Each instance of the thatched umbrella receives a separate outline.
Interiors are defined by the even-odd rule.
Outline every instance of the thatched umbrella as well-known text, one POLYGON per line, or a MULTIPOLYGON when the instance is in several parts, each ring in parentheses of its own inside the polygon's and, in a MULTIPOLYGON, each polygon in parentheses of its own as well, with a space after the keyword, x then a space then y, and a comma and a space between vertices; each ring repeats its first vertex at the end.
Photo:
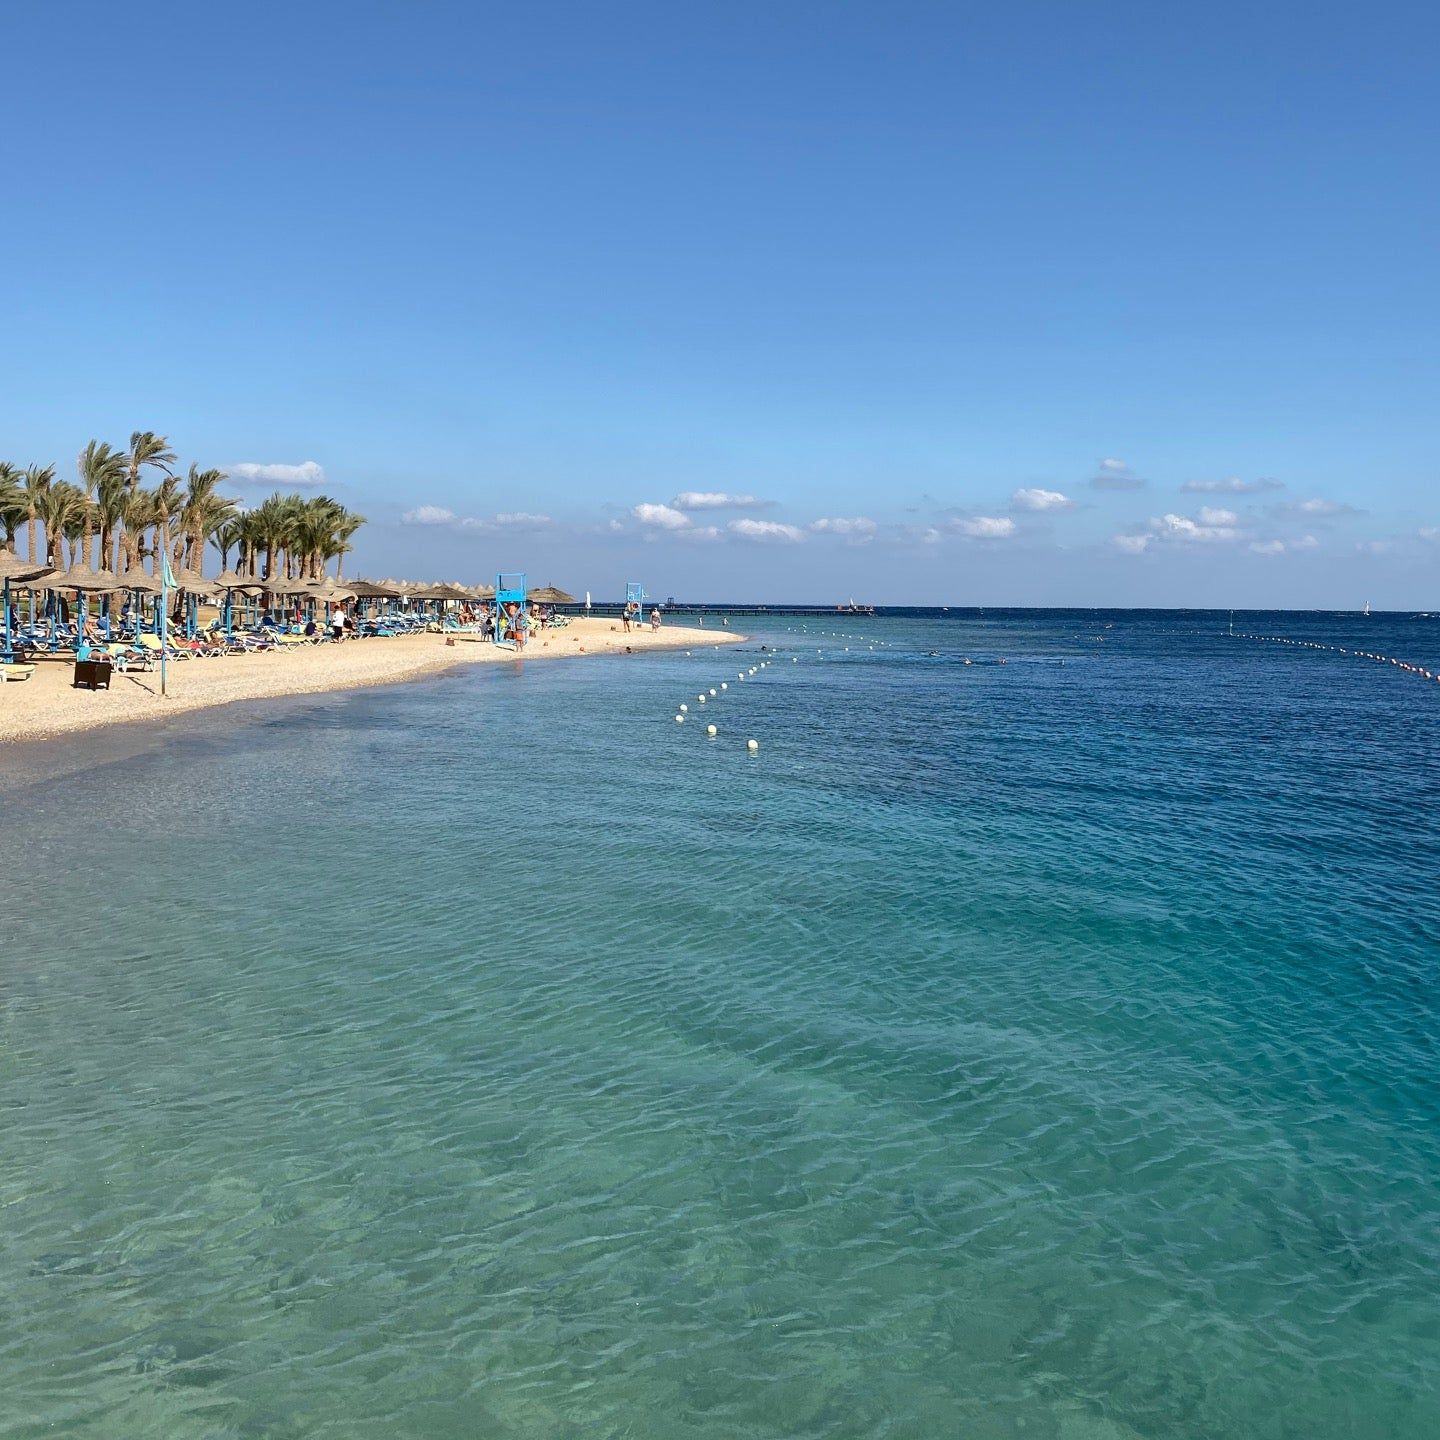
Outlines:
POLYGON ((160 581, 137 565, 130 570, 117 575, 117 588, 143 594, 160 595, 162 588, 160 581))
POLYGON ((224 623, 227 635, 233 633, 233 608, 234 592, 250 589, 253 582, 227 567, 215 579, 212 583, 217 590, 224 592, 224 623))
POLYGON ((0 549, 0 604, 3 608, 3 659, 8 662, 13 660, 13 650, 10 620, 10 587, 12 582, 23 585, 44 579, 52 573, 48 566, 36 564, 30 561, 22 561, 8 550, 0 549))
POLYGON ((105 570, 95 571, 83 558, 70 566, 68 570, 47 579, 47 588, 64 591, 73 589, 79 597, 77 634, 80 644, 84 639, 84 628, 87 616, 87 596, 91 594, 110 594, 120 586, 115 574, 105 570))
POLYGON ((577 603, 574 596, 552 585, 529 592, 528 600, 546 604, 568 605, 577 603))
POLYGON ((213 595, 219 587, 212 581, 205 578, 202 573, 186 568, 182 568, 174 574, 177 587, 196 597, 213 595))

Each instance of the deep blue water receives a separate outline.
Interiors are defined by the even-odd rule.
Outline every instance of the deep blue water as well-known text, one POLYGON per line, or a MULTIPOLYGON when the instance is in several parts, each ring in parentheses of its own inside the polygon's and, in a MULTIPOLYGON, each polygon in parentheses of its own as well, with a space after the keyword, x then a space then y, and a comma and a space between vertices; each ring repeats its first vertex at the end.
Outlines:
MULTIPOLYGON (((972 611, 947 617, 755 623, 746 648, 464 672, 431 683, 262 706, 73 748, 68 772, 20 780, 21 751, 0 752, 0 857, 0 1436, 394 1437, 1276 1437, 1404 1440, 1440 1434, 1440 1141, 1436 1006, 1440 958, 1440 683, 1338 653, 1226 637, 1218 615, 972 611)), ((1236 628, 1374 650, 1440 671, 1440 620, 1246 614, 1236 628)))

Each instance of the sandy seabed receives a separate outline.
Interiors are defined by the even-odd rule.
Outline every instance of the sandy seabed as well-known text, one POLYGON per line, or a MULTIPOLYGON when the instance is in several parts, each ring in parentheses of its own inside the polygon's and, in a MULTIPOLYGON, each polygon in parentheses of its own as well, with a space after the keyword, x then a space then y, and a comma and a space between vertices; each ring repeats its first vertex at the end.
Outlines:
POLYGON ((647 625, 628 634, 614 618, 580 618, 561 628, 536 632, 522 656, 473 636, 428 634, 293 647, 285 651, 171 661, 167 667, 167 694, 161 697, 159 671, 114 673, 109 692, 72 688, 73 660, 40 660, 30 681, 0 683, 0 744, 153 719, 167 719, 182 713, 242 701, 388 684, 424 677, 472 663, 524 663, 555 659, 734 643, 746 638, 728 631, 669 626, 653 633, 647 625))

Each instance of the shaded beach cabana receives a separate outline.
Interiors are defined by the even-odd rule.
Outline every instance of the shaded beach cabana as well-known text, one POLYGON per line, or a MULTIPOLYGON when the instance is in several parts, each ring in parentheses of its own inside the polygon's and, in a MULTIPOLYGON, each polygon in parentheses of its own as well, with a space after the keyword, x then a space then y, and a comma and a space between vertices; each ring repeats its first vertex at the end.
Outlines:
MULTIPOLYGON (((120 583, 114 573, 104 570, 96 571, 83 560, 72 564, 68 570, 47 580, 47 588, 62 591, 70 590, 75 592, 78 598, 77 615, 77 652, 85 643, 84 634, 88 605, 87 597, 92 594, 110 594, 120 587, 120 583)), ((109 616, 105 617, 108 634, 109 616)))
POLYGON ((234 592, 248 592, 254 587, 254 581, 247 577, 243 577, 228 567, 219 574, 212 583, 216 589, 224 593, 223 622, 227 635, 233 633, 234 592))
POLYGON ((7 663, 13 661, 14 655, 12 639, 10 590, 12 584, 30 585, 37 581, 42 581, 54 573, 47 566, 21 560, 7 550, 0 549, 0 603, 3 607, 3 648, 0 652, 0 659, 7 663))
MULTIPOLYGON (((134 596, 136 603, 135 629, 137 637, 143 629, 143 609, 145 596, 158 597, 162 592, 162 586, 158 579, 143 569, 138 560, 131 569, 116 575, 116 593, 134 596)), ((159 632, 158 613, 156 619, 156 631, 159 632)))

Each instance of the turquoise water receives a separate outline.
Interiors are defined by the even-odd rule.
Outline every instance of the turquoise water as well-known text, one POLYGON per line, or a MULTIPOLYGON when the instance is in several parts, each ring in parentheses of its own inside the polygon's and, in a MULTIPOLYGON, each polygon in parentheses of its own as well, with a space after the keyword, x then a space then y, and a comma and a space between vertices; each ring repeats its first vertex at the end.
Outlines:
MULTIPOLYGON (((11 781, 0 793, 0 1437, 651 1437, 1428 1437, 1440 1433, 1440 1113, 1436 1065, 1440 914, 1440 685, 1346 656, 1223 638, 1218 617, 1055 613, 850 621, 848 641, 765 622, 777 663, 741 683, 758 649, 527 666, 245 711, 75 753, 77 772, 11 781)), ((1357 643, 1440 669, 1440 620, 1247 615, 1244 628, 1357 643)))

